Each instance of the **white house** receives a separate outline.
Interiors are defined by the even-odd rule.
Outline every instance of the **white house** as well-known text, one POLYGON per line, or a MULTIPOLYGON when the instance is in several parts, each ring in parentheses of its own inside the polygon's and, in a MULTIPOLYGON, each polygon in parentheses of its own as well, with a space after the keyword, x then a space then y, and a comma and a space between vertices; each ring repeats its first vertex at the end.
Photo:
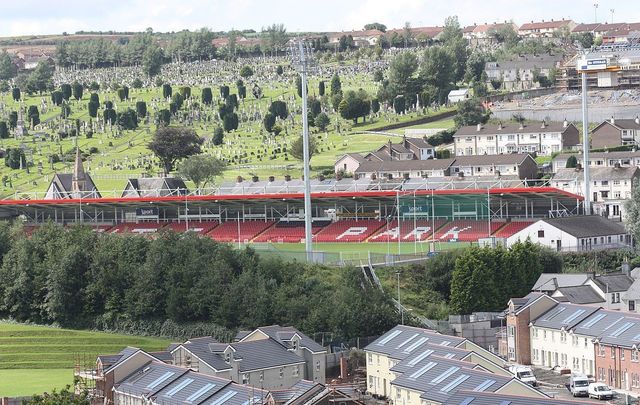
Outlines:
POLYGON ((507 247, 519 241, 523 242, 528 239, 534 242, 558 251, 586 251, 598 249, 617 248, 631 245, 631 238, 622 224, 599 216, 572 216, 568 217, 542 219, 528 226, 524 229, 507 238, 507 247))
POLYGON ((469 88, 461 88, 463 89, 452 90, 449 92, 448 97, 448 101, 450 104, 454 104, 471 98, 471 92, 469 88))

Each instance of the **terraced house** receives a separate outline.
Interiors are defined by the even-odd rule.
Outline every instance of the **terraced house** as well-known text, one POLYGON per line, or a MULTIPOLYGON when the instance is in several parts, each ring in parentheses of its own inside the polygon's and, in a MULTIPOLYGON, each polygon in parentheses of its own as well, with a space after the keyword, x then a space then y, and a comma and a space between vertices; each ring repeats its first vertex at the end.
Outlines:
POLYGON ((505 363, 502 359, 466 339, 441 334, 429 330, 399 325, 394 328, 366 347, 367 365, 367 386, 370 393, 392 399, 394 404, 413 405, 441 404, 446 402, 451 395, 461 390, 494 393, 493 399, 499 402, 500 394, 514 394, 537 398, 547 398, 544 394, 514 378, 504 367, 505 363))

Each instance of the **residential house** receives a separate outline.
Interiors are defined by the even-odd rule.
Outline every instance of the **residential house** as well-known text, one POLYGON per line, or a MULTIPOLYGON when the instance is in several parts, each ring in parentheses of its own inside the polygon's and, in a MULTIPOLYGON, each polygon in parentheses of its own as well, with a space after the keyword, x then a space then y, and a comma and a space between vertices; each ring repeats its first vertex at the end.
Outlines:
POLYGON ((255 385, 268 389, 276 389, 289 388, 299 381, 305 379, 324 384, 326 368, 326 350, 314 341, 294 328, 274 325, 256 329, 245 334, 234 343, 220 343, 209 337, 193 339, 177 346, 171 351, 174 364, 202 373, 232 380, 238 383, 255 385))
POLYGON ((562 123, 543 123, 539 125, 527 124, 508 124, 465 126, 460 128, 454 135, 455 152, 457 156, 482 155, 491 155, 515 153, 535 153, 539 155, 547 155, 564 150, 575 149, 579 147, 580 142, 578 129, 571 123, 566 122, 562 123))
MULTIPOLYGON (((630 151, 615 151, 593 152, 589 152, 589 167, 613 167, 617 164, 622 167, 636 166, 640 166, 640 150, 634 150, 630 151)), ((584 167, 583 157, 582 153, 578 154, 563 153, 554 157, 551 162, 551 168, 552 172, 556 172, 561 169, 566 168, 567 162, 570 156, 575 156, 577 163, 584 167)))
POLYGON ((552 20, 550 21, 543 21, 537 22, 531 21, 530 23, 526 23, 520 26, 518 30, 518 35, 522 38, 551 38, 564 33, 569 34, 577 25, 571 20, 552 20))
POLYGON ((472 96, 471 90, 468 88, 463 88, 461 89, 451 90, 448 95, 447 99, 449 104, 454 104, 470 99, 472 96))
POLYGON ((355 45, 359 47, 364 46, 374 46, 378 43, 380 36, 385 34, 381 31, 373 29, 371 30, 362 30, 352 31, 336 32, 328 34, 329 44, 337 45, 339 42, 341 37, 346 36, 351 36, 353 39, 355 45))
POLYGON ((511 91, 531 89, 540 85, 534 81, 536 73, 549 78, 554 69, 559 68, 563 60, 563 54, 520 55, 516 55, 504 60, 488 62, 485 65, 485 70, 487 77, 487 84, 491 86, 491 81, 501 81, 503 90, 511 91))
POLYGON ((611 119, 603 122, 591 131, 591 148, 598 149, 611 148, 624 145, 632 145, 636 146, 640 145, 640 119, 637 115, 635 119, 617 119, 612 117, 611 119))
POLYGON ((365 401, 361 399, 361 394, 357 392, 351 387, 347 386, 329 387, 319 383, 302 380, 289 389, 281 390, 272 390, 268 393, 265 404, 270 405, 307 405, 311 404, 318 405, 328 405, 337 403, 345 405, 363 405, 365 401))
POLYGON ((101 198, 101 195, 91 177, 84 169, 79 148, 76 148, 76 154, 74 166, 74 170, 72 174, 55 174, 49 186, 45 195, 45 199, 70 199, 93 198, 101 198))
POLYGON ((560 302, 565 302, 574 304, 587 305, 599 307, 606 303, 605 298, 592 286, 588 284, 584 285, 561 287, 554 291, 550 296, 560 302))
POLYGON ((499 340, 499 346, 500 354, 509 361, 521 364, 530 364, 531 360, 531 346, 529 328, 529 323, 557 304, 557 301, 545 294, 536 292, 533 292, 521 298, 513 298, 509 301, 506 313, 506 322, 505 335, 501 336, 499 340))
POLYGON ((141 197, 157 197, 174 196, 187 195, 189 191, 185 183, 181 178, 167 177, 161 178, 147 178, 129 179, 122 194, 122 198, 141 197))
POLYGON ((582 273, 578 274, 574 273, 542 273, 538 278, 531 290, 533 292, 541 292, 550 295, 560 288, 580 286, 584 285, 591 276, 588 274, 582 273))
POLYGON ((616 389, 623 389, 636 394, 640 393, 640 318, 636 315, 614 313, 610 316, 608 328, 596 337, 594 341, 595 347, 595 360, 596 372, 595 377, 598 382, 602 382, 616 389))
POLYGON ((434 159, 432 160, 419 160, 399 161, 401 160, 385 161, 373 160, 364 162, 358 167, 354 173, 354 178, 359 179, 367 178, 374 179, 405 179, 425 177, 444 177, 449 175, 450 171, 450 167, 455 159, 434 159))
POLYGON ((519 179, 536 179, 538 170, 537 164, 530 154, 509 154, 490 156, 485 155, 469 156, 458 156, 450 167, 450 171, 451 175, 478 176, 513 176, 519 179))
POLYGON ((469 26, 463 29, 463 38, 467 40, 470 46, 476 47, 477 46, 485 46, 497 43, 495 33, 506 27, 511 26, 517 33, 518 27, 513 23, 505 22, 503 23, 482 24, 469 26))
POLYGON ((505 363, 502 359, 467 339, 440 334, 431 330, 398 325, 364 348, 367 359, 367 389, 370 393, 384 397, 395 398, 398 389, 392 389, 392 383, 400 373, 405 373, 407 367, 414 370, 417 363, 425 359, 432 354, 468 361, 471 367, 477 364, 495 373, 503 373, 502 367, 505 363))
MULTIPOLYGON (((624 218, 624 208, 626 200, 630 198, 633 190, 640 180, 640 168, 634 166, 622 167, 617 163, 612 167, 590 167, 590 189, 592 196, 593 209, 595 214, 614 219, 624 218)), ((584 169, 579 165, 575 168, 559 168, 549 182, 553 187, 579 195, 583 195, 584 185, 584 169)))
POLYGON ((448 398, 442 405, 494 405, 498 404, 503 405, 578 405, 579 402, 557 398, 534 398, 518 395, 512 395, 500 393, 466 390, 460 390, 448 398))
POLYGON ((510 246, 519 241, 523 242, 529 240, 558 251, 584 251, 627 247, 631 246, 631 238, 623 225, 600 216, 571 216, 567 217, 547 218, 537 221, 507 238, 507 245, 510 246))

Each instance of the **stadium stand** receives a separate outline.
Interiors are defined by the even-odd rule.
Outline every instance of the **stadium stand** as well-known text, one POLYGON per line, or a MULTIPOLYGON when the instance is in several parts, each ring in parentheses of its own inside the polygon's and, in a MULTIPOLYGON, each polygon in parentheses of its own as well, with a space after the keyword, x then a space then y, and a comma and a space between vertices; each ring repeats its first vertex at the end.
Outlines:
MULTIPOLYGON (((301 221, 290 222, 284 221, 280 221, 274 226, 268 229, 263 233, 257 236, 253 241, 256 242, 266 242, 289 243, 298 243, 305 238, 305 224, 301 221)), ((312 226, 312 234, 314 235, 323 229, 325 224, 314 222, 312 226)))
MULTIPOLYGON (((203 235, 208 233, 220 224, 218 221, 189 221, 188 226, 188 231, 192 232, 196 232, 203 235)), ((181 222, 172 222, 167 225, 167 228, 175 231, 176 232, 185 232, 187 229, 187 223, 183 221, 181 222)))
MULTIPOLYGON (((400 232, 401 241, 408 242, 430 240, 434 233, 434 223, 436 231, 448 221, 444 219, 438 219, 434 221, 430 220, 419 220, 415 221, 408 219, 401 221, 400 232)), ((369 237, 369 242, 381 242, 398 241, 398 222, 396 219, 388 225, 388 229, 386 225, 370 238, 369 237)))
POLYGON ((147 234, 156 233, 166 225, 165 223, 147 222, 143 222, 139 223, 122 223, 113 227, 105 232, 113 234, 129 233, 142 234, 147 234))
POLYGON ((314 239, 318 242, 363 242, 381 228, 386 225, 386 221, 376 220, 360 220, 351 219, 347 220, 342 220, 335 222, 321 230, 314 239))
MULTIPOLYGON (((445 241, 450 241, 477 242, 479 238, 484 238, 488 236, 488 224, 487 220, 455 220, 446 224, 436 232, 436 240, 445 241)), ((492 234, 505 224, 502 222, 491 222, 491 234, 492 234)))
POLYGON ((222 242, 239 242, 249 242, 269 228, 274 225, 276 221, 270 220, 268 221, 258 220, 252 221, 243 221, 245 222, 231 221, 225 222, 216 227, 210 232, 209 231, 208 236, 215 240, 222 242))
POLYGON ((502 227, 495 232, 494 236, 498 237, 502 237, 506 238, 511 236, 533 223, 532 221, 513 221, 507 223, 502 227))

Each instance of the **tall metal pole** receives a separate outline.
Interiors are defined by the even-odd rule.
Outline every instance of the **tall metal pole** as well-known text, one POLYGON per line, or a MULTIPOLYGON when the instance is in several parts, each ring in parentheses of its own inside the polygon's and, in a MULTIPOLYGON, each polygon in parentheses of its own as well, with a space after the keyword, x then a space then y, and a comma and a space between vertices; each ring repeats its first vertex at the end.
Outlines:
POLYGON ((305 249, 308 262, 313 261, 312 230, 311 192, 310 187, 310 169, 309 140, 307 105, 307 62, 302 40, 298 44, 300 56, 302 91, 302 105, 303 145, 303 152, 304 192, 305 231, 305 249))
POLYGON ((582 113, 583 135, 583 172, 584 176, 583 180, 584 198, 584 215, 591 215, 590 179, 589 172, 590 168, 589 161, 589 132, 588 109, 587 105, 588 101, 587 93, 588 89, 587 82, 587 72, 583 70, 581 74, 582 84, 582 113))
POLYGON ((400 200, 400 192, 398 189, 397 194, 397 223, 398 221, 397 228, 397 242, 398 250, 397 254, 400 255, 401 253, 401 243, 400 236, 401 230, 400 232, 401 227, 401 223, 400 200))
POLYGON ((401 324, 404 325, 404 309, 401 304, 400 287, 400 271, 396 272, 397 278, 397 286, 398 302, 398 306, 401 313, 401 324))

